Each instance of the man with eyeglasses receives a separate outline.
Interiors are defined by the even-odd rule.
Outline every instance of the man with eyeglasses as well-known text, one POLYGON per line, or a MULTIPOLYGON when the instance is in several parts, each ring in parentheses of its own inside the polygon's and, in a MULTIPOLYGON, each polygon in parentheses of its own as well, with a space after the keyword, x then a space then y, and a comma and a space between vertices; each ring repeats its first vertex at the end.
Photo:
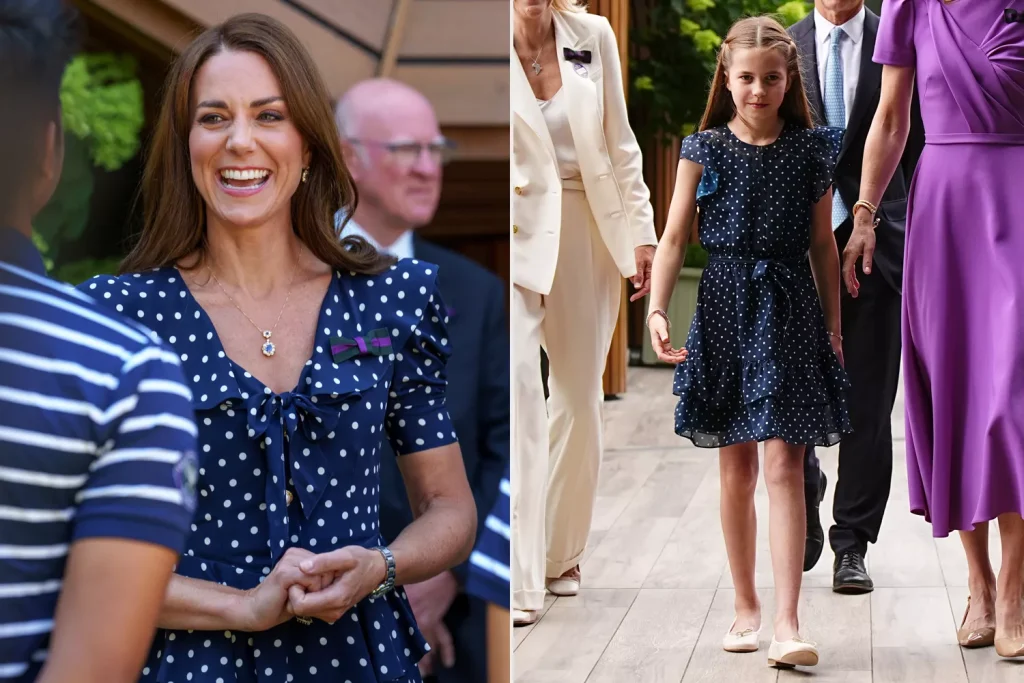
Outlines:
MULTIPOLYGON (((414 231, 432 221, 440 198, 443 166, 451 159, 454 146, 442 136, 433 107, 423 95, 405 84, 387 79, 372 79, 355 84, 337 103, 336 118, 345 159, 360 194, 357 208, 346 224, 340 214, 336 217, 341 237, 362 236, 380 250, 401 258, 417 258, 438 265, 439 286, 448 309, 449 341, 454 352, 448 365, 447 407, 455 425, 478 512, 478 534, 484 530, 509 459, 509 336, 504 287, 500 279, 469 259, 417 237, 414 231)), ((420 664, 428 683, 478 683, 487 679, 486 624, 487 604, 463 591, 468 574, 468 562, 425 582, 406 586, 417 621, 433 650, 420 664)), ((400 472, 401 460, 394 457, 385 441, 382 446, 380 508, 381 532, 390 543, 413 519, 400 472)))

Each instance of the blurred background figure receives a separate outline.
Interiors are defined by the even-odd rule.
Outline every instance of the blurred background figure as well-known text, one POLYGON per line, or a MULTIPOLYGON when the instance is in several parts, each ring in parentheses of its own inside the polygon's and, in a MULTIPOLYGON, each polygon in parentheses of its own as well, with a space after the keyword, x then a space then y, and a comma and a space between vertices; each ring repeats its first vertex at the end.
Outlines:
POLYGON ((196 427, 178 357, 151 339, 148 331, 116 314, 104 314, 93 300, 47 278, 43 260, 32 240, 32 221, 54 193, 61 175, 65 151, 58 91, 76 39, 75 14, 60 0, 4 0, 0 5, 0 147, 8 158, 0 169, 0 679, 17 683, 127 683, 137 680, 170 576, 188 534, 196 497, 196 427))
MULTIPOLYGON (((371 79, 358 83, 341 97, 335 111, 344 155, 360 197, 352 218, 342 227, 343 215, 337 216, 342 237, 359 235, 381 250, 400 258, 418 258, 439 266, 439 288, 448 308, 451 357, 448 366, 447 407, 458 435, 479 518, 478 534, 483 531, 509 460, 509 336, 502 281, 468 258, 422 239, 414 231, 432 221, 440 196, 443 165, 451 158, 452 144, 443 137, 431 103, 413 88, 391 79, 371 79)), ((473 683, 486 680, 486 604, 464 591, 469 562, 422 583, 405 586, 418 622, 434 650, 420 664, 425 674, 443 683, 473 683)), ((396 459, 386 452, 382 456, 381 516, 382 533, 390 541, 414 520, 396 459)))

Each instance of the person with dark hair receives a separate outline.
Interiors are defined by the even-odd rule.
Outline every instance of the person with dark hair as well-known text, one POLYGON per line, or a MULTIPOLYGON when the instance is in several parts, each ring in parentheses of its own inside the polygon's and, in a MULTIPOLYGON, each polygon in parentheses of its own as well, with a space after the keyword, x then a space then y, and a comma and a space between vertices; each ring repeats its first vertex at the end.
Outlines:
POLYGON ((74 48, 75 15, 59 0, 4 0, 0 7, 0 145, 5 157, 0 167, 0 680, 22 683, 128 683, 136 680, 154 633, 171 572, 185 544, 196 500, 196 424, 178 357, 143 326, 106 311, 88 296, 47 278, 41 256, 32 243, 32 219, 49 200, 60 178, 63 152, 59 91, 62 75, 74 48))
POLYGON ((866 139, 859 193, 852 209, 854 224, 843 258, 843 276, 850 295, 857 298, 870 290, 871 273, 882 271, 883 235, 876 231, 884 214, 886 189, 899 170, 899 160, 911 139, 911 108, 915 81, 922 83, 920 105, 926 138, 908 200, 902 317, 907 463, 910 509, 927 520, 935 538, 958 532, 967 558, 969 597, 957 636, 962 647, 994 647, 1000 657, 1024 658, 1024 413, 1020 404, 1024 385, 1024 316, 1020 307, 1024 297, 1024 205, 1020 198, 1020 171, 1024 166, 1024 9, 1020 0, 885 0, 872 57, 882 68, 880 100, 866 139), (996 577, 989 555, 989 522, 998 520, 1003 562, 996 577))
POLYGON ((192 536, 172 578, 142 681, 338 682, 421 681, 416 662, 428 651, 401 584, 421 582, 466 559, 475 539, 476 511, 446 403, 447 315, 433 263, 385 258, 361 238, 337 239, 333 217, 339 207, 351 213, 356 195, 338 143, 326 88, 308 52, 283 24, 263 15, 243 13, 205 31, 181 53, 171 70, 143 179, 145 221, 140 239, 116 277, 99 277, 81 285, 82 290, 148 324, 169 341, 185 367, 199 424, 199 502, 192 536), (379 526, 381 441, 387 435, 418 518, 388 546, 379 526))
POLYGON ((677 366, 672 391, 680 398, 675 412, 675 431, 698 447, 719 449, 722 525, 735 591, 735 620, 723 640, 723 650, 748 653, 759 649, 763 615, 755 584, 756 518, 754 496, 759 466, 758 443, 764 443, 764 476, 769 496, 770 543, 775 587, 775 615, 767 662, 773 666, 816 665, 819 656, 815 645, 800 638, 798 612, 806 522, 803 495, 803 453, 806 445, 833 446, 851 431, 846 397, 849 385, 843 366, 839 303, 839 259, 831 227, 831 189, 843 131, 813 124, 802 80, 796 43, 773 18, 753 17, 735 22, 722 43, 705 113, 697 131, 682 141, 676 183, 663 237, 655 256, 648 318, 652 344, 660 359, 677 366), (666 308, 675 284, 696 216, 700 241, 710 255, 701 280, 696 313, 683 349, 672 349, 666 308))

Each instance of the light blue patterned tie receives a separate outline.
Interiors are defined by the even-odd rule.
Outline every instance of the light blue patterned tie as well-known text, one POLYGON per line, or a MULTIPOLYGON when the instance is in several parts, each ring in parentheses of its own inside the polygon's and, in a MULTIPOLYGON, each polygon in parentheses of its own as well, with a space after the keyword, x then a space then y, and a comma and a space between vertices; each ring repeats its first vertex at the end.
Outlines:
MULTIPOLYGON (((830 37, 830 51, 826 66, 824 100, 824 104, 826 119, 829 126, 846 130, 846 117, 842 65, 840 53, 840 41, 844 33, 842 27, 835 27, 832 31, 830 37)), ((833 230, 837 229, 846 218, 848 214, 847 210, 839 195, 838 191, 834 187, 832 211, 833 230)))

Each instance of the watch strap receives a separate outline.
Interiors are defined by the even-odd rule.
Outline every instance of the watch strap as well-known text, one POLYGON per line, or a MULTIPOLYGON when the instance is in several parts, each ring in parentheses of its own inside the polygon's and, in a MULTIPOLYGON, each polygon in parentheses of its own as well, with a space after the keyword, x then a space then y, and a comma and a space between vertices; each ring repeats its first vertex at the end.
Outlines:
POLYGON ((370 597, 376 598, 381 596, 394 589, 395 583, 396 570, 394 557, 390 549, 384 546, 379 546, 372 549, 380 552, 384 559, 386 564, 386 575, 385 579, 375 590, 371 592, 370 597))

